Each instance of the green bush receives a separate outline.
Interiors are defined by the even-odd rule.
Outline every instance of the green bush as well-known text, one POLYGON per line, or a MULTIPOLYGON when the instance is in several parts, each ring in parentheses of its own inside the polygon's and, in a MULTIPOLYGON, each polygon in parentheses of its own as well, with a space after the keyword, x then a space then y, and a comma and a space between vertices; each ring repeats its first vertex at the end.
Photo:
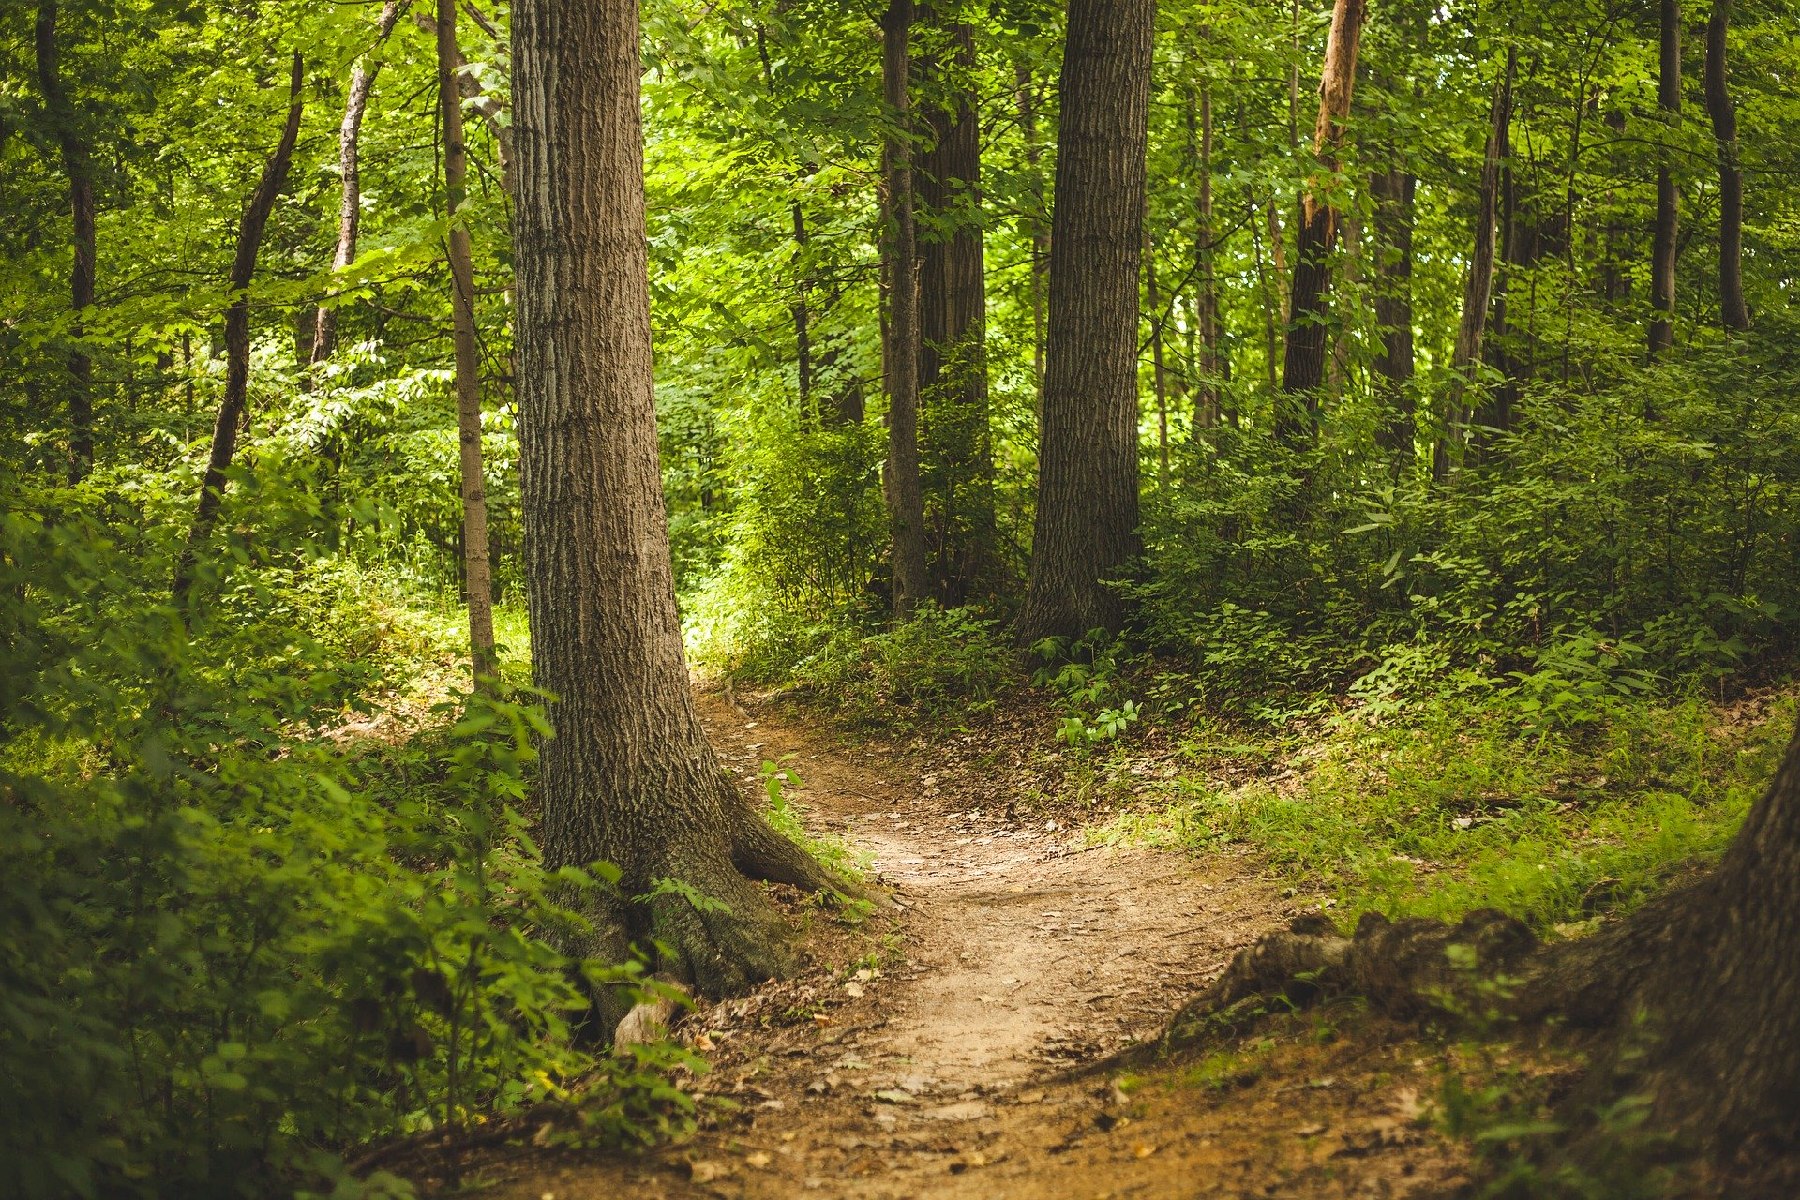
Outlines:
POLYGON ((22 514, 21 503, 0 524, 0 639, 11 665, 0 691, 0 1023, 0 1186, 6 1196, 264 1196, 342 1176, 334 1153, 389 1135, 464 1123, 586 1082, 597 1137, 648 1140, 688 1120, 692 1103, 664 1083, 656 1057, 599 1060, 575 1044, 571 1024, 587 1007, 580 975, 633 983, 642 968, 570 963, 553 938, 572 921, 566 897, 607 884, 606 871, 545 870, 516 807, 543 717, 530 706, 484 700, 416 744, 353 757, 323 735, 385 658, 364 641, 358 671, 345 671, 342 644, 370 633, 350 596, 330 620, 311 620, 326 602, 305 574, 236 567, 229 585, 259 602, 224 600, 195 637, 160 598, 167 586, 97 520, 62 510, 52 522, 22 514))
POLYGON ((991 622, 966 609, 943 609, 927 603, 906 622, 873 636, 853 627, 831 631, 817 651, 797 665, 793 672, 794 683, 819 702, 856 722, 904 724, 916 720, 936 719, 986 704, 1009 673, 1014 656, 991 622))

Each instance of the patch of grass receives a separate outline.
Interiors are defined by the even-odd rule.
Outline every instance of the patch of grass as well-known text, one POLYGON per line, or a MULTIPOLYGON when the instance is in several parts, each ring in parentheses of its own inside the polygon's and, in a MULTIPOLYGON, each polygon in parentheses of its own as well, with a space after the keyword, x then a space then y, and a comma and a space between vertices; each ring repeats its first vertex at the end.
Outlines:
POLYGON ((869 854, 856 852, 842 839, 830 836, 818 837, 808 832, 787 792, 787 788, 802 786, 800 777, 791 766, 766 760, 761 765, 760 772, 767 799, 763 815, 773 829, 790 840, 846 881, 860 886, 872 878, 872 864, 869 854))
MULTIPOLYGON (((1640 904, 1686 867, 1719 853, 1772 773, 1795 719, 1792 697, 1755 708, 1726 709, 1696 697, 1614 703, 1601 721, 1568 733, 1526 732, 1501 703, 1449 698, 1379 721, 1355 710, 1333 722, 1293 768, 1238 787, 1219 786, 1196 774, 1176 779, 1172 800, 1123 814, 1094 834, 1101 839, 1199 850, 1233 843, 1254 846, 1298 890, 1320 893, 1348 921, 1362 911, 1452 918, 1479 905, 1504 909, 1546 932, 1640 904)), ((1198 749, 1185 757, 1203 763, 1209 755, 1198 749)))

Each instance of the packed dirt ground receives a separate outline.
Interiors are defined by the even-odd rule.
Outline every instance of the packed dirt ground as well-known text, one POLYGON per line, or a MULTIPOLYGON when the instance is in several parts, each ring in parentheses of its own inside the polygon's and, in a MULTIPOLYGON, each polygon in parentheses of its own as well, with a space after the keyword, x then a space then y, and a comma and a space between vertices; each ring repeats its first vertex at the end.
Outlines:
MULTIPOLYGON (((1465 1154, 1425 1119, 1440 1079, 1439 1048, 1350 1010, 1285 1019, 1225 1048, 1184 1053, 1137 1072, 1121 1069, 1114 1055, 1161 1036, 1171 1015, 1258 934, 1298 912, 1246 857, 1185 855, 1087 845, 1066 819, 1022 814, 991 764, 954 747, 856 745, 771 706, 713 692, 702 703, 716 747, 751 788, 764 761, 789 767, 804 784, 791 793, 813 834, 842 839, 893 901, 854 925, 814 906, 796 906, 816 955, 808 974, 686 1015, 676 1033, 715 1064, 693 1087, 720 1100, 696 1137, 638 1159, 519 1145, 458 1163, 453 1186, 502 1200, 602 1200, 670 1197, 1386 1197, 1447 1195, 1464 1183, 1465 1154)), ((453 1182, 441 1168, 426 1184, 453 1182)))

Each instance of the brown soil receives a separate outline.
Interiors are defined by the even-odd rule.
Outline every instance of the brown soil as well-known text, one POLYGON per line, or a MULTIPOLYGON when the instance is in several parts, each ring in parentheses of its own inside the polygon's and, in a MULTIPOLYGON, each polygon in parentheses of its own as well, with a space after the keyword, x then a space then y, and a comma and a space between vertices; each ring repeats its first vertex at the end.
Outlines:
POLYGON ((713 694, 702 701, 715 743, 730 766, 754 784, 762 761, 783 762, 805 781, 794 795, 813 833, 838 837, 867 858, 896 903, 852 929, 814 908, 802 910, 819 964, 807 976, 690 1014, 677 1032, 706 1050, 716 1069, 694 1086, 737 1106, 712 1115, 694 1139, 639 1159, 518 1147, 466 1165, 462 1185, 505 1200, 612 1200, 617 1197, 1334 1197, 1443 1195, 1462 1180, 1462 1156, 1419 1119, 1438 1078, 1431 1054, 1401 1031, 1350 1015, 1348 1035, 1322 1016, 1286 1020, 1252 1043, 1125 1077, 1108 1068, 1115 1051, 1157 1037, 1174 1010, 1223 968, 1235 950, 1293 913, 1249 859, 1089 847, 1058 821, 1019 821, 1004 784, 949 753, 919 757, 845 745, 811 724, 713 694))

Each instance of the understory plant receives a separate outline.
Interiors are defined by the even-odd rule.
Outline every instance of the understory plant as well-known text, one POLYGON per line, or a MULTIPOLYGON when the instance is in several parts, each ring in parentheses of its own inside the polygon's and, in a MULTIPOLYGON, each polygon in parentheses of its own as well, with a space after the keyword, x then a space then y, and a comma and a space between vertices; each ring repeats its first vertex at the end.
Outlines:
POLYGON ((546 870, 518 808, 544 717, 533 705, 499 698, 447 702, 430 735, 371 753, 355 753, 340 729, 360 693, 347 686, 339 619, 298 559, 288 576, 238 566, 235 587, 262 589, 269 603, 183 617, 96 523, 68 511, 47 522, 13 513, 0 526, 0 633, 12 664, 0 694, 0 1030, 0 1185, 6 1196, 266 1196, 285 1189, 351 1188, 341 1157, 368 1142, 424 1130, 457 1130, 545 1097, 579 1101, 598 1139, 650 1142, 684 1126, 693 1104, 666 1081, 674 1052, 653 1048, 627 1058, 597 1057, 574 1037, 592 984, 643 982, 641 965, 572 963, 556 946, 575 918, 566 899, 610 884, 610 868, 546 870), (255 616, 271 610, 285 637, 255 616))

